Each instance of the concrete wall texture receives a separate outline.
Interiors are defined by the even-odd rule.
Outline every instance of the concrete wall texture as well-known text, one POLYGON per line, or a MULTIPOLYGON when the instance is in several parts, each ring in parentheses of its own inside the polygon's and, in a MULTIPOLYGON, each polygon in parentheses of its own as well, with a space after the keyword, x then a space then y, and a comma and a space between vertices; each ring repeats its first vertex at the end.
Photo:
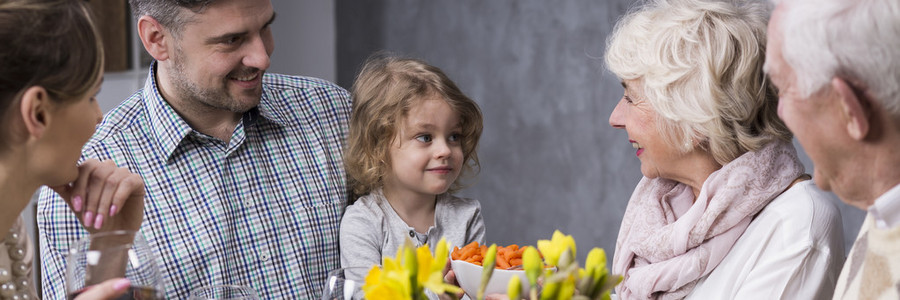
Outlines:
MULTIPOLYGON (((631 193, 641 177, 640 165, 624 131, 608 126, 608 116, 623 93, 616 77, 604 70, 602 61, 606 39, 617 20, 633 3, 629 0, 580 0, 546 1, 537 0, 451 1, 386 0, 358 1, 336 0, 337 78, 339 85, 349 88, 362 62, 373 52, 383 50, 423 59, 443 69, 465 93, 477 101, 483 110, 485 121, 479 152, 482 169, 472 186, 459 194, 481 200, 487 229, 487 242, 502 244, 535 244, 537 239, 548 239, 556 228, 575 237, 581 260, 592 247, 604 247, 611 258, 623 213, 631 193)), ((844 205, 834 197, 842 210, 848 251, 864 216, 864 212, 844 205)), ((812 173, 812 165, 803 153, 808 173, 812 173)))

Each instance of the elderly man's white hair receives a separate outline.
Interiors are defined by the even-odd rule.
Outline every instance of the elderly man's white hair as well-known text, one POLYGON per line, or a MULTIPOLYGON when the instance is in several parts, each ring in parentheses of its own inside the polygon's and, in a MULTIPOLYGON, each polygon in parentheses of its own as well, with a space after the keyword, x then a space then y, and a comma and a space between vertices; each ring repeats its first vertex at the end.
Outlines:
POLYGON ((896 0, 771 0, 777 5, 784 6, 779 9, 782 13, 774 30, 780 30, 783 40, 781 52, 785 61, 795 72, 798 90, 804 98, 824 88, 836 76, 845 79, 853 86, 867 90, 895 117, 900 117, 900 1, 896 0))

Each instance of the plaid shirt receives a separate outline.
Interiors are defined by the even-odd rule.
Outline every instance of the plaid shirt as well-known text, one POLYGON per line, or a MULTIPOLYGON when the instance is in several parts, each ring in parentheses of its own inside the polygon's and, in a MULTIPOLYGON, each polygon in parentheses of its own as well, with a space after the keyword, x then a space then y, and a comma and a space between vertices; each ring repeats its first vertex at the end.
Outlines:
MULTIPOLYGON (((154 64, 144 87, 105 116, 97 131, 83 150, 83 158, 111 159, 143 177, 146 183, 145 213, 141 231, 160 259, 167 299, 186 299, 192 289, 212 284, 242 284, 254 287, 263 299, 313 299, 319 297, 328 271, 340 267, 338 241, 340 218, 346 203, 346 181, 342 161, 342 146, 347 131, 352 100, 344 89, 319 79, 266 74, 263 81, 263 95, 259 106, 244 114, 228 144, 193 130, 162 97, 157 89, 154 64)), ((65 299, 65 251, 78 239, 87 234, 61 199, 45 187, 39 199, 37 222, 40 234, 44 299, 65 299)))

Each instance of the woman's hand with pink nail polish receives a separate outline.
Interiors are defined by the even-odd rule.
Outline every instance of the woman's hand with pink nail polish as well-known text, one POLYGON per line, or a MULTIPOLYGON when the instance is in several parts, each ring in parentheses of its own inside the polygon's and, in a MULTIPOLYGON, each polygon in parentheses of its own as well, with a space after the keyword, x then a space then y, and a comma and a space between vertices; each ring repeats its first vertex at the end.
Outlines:
POLYGON ((111 161, 99 161, 91 158, 80 165, 78 178, 70 184, 53 188, 62 198, 67 200, 75 213, 87 230, 92 233, 104 231, 121 230, 139 230, 143 219, 144 192, 144 183, 141 177, 124 168, 119 168, 111 161))
POLYGON ((83 206, 83 200, 81 196, 77 195, 76 195, 72 197, 72 207, 73 211, 77 212, 81 212, 83 206))

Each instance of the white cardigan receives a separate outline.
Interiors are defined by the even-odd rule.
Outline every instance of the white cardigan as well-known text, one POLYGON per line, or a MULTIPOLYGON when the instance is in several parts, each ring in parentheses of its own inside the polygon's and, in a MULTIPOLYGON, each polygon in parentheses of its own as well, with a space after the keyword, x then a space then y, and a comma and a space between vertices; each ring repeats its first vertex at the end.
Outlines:
POLYGON ((701 279, 686 299, 830 299, 844 260, 844 253, 841 216, 836 206, 829 200, 831 196, 817 188, 811 179, 796 184, 776 198, 759 213, 720 264, 708 275, 701 279))

